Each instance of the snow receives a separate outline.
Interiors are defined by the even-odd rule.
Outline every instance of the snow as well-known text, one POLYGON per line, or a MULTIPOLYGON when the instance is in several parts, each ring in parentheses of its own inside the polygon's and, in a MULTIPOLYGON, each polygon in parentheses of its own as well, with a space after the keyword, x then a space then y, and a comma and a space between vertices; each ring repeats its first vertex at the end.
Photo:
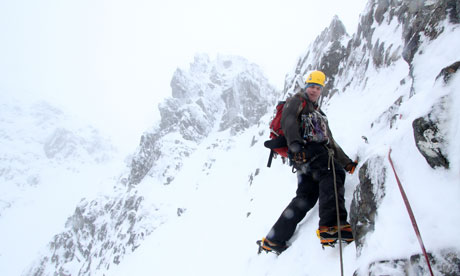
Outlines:
MULTIPOLYGON (((406 79, 409 69, 406 63, 401 59, 388 68, 369 70, 366 76, 368 80, 365 84, 358 84, 333 97, 325 107, 335 138, 352 158, 359 157, 364 160, 372 156, 382 156, 386 167, 386 193, 378 211, 375 230, 366 237, 366 243, 359 258, 353 244, 344 248, 344 275, 352 275, 357 268, 364 270, 375 260, 406 258, 421 251, 392 172, 389 166, 387 157, 390 147, 395 165, 416 217, 425 245, 430 252, 460 244, 460 238, 451 236, 451 231, 458 228, 458 213, 451 211, 460 209, 458 178, 459 146, 452 142, 459 140, 458 123, 458 105, 460 97, 454 90, 460 83, 457 75, 446 87, 434 79, 441 69, 460 59, 460 55, 453 50, 442 51, 442 45, 458 44, 458 29, 448 26, 449 30, 436 41, 424 44, 423 53, 415 57, 414 83, 415 95, 410 96, 411 82, 401 85, 400 81, 406 79), (428 112, 430 107, 441 97, 449 93, 452 101, 449 117, 450 140, 449 159, 453 161, 451 170, 439 169, 433 170, 426 162, 415 146, 411 121, 428 112), (387 124, 392 114, 381 116, 399 97, 403 99, 392 128, 387 124), (362 138, 363 134, 369 139, 369 145, 362 138)), ((154 273, 165 275, 336 275, 340 273, 338 248, 322 250, 315 233, 318 220, 317 207, 310 211, 298 227, 290 248, 278 257, 272 254, 257 255, 255 241, 265 235, 295 193, 297 177, 279 160, 274 160, 271 168, 265 168, 268 152, 262 145, 265 135, 257 137, 256 133, 263 133, 268 122, 267 116, 260 125, 232 139, 219 141, 220 146, 226 145, 226 149, 203 150, 218 138, 211 136, 196 150, 171 186, 177 185, 175 196, 188 210, 173 223, 152 234, 138 250, 126 258, 125 262, 113 270, 114 275, 150 275, 154 273), (212 167, 205 176, 199 173, 205 160, 213 160, 212 167), (259 141, 253 147, 249 146, 254 134, 259 141)), ((346 202, 349 207, 354 187, 360 182, 356 173, 346 177, 346 202)), ((383 273, 394 275, 400 272, 388 267, 383 273)), ((217 137, 227 137, 226 133, 217 133, 217 137)), ((394 37, 389 36, 388 41, 397 41, 394 37)), ((381 268, 373 267, 376 274, 381 268)))
MULTIPOLYGON (((229 130, 219 132, 216 128, 198 145, 188 142, 183 145, 194 149, 170 184, 162 186, 159 175, 170 163, 160 164, 138 185, 137 190, 152 211, 149 215, 163 216, 155 229, 132 254, 127 254, 119 266, 112 266, 106 275, 118 276, 135 275, 338 275, 340 271, 338 248, 322 249, 315 233, 318 222, 318 206, 314 207, 299 225, 288 250, 279 256, 263 253, 258 256, 255 241, 265 236, 295 193, 297 180, 290 167, 275 158, 270 169, 266 167, 269 152, 262 144, 268 136, 268 124, 271 114, 266 114, 258 124, 245 131, 232 136, 229 130), (184 210, 179 216, 178 209, 184 210)), ((385 195, 379 207, 374 232, 369 233, 359 256, 353 243, 343 248, 345 275, 352 275, 357 268, 364 272, 371 262, 380 260, 406 258, 421 251, 387 158, 390 147, 395 166, 411 204, 427 250, 434 251, 451 248, 459 251, 460 237, 451 233, 460 227, 459 215, 460 175, 460 100, 460 77, 458 73, 446 85, 434 79, 441 69, 459 60, 460 28, 445 23, 445 32, 433 41, 426 41, 414 58, 413 83, 408 80, 409 68, 402 58, 386 68, 369 68, 365 76, 366 81, 353 83, 345 92, 337 93, 323 108, 327 114, 334 137, 352 159, 359 158, 359 165, 371 157, 381 156, 386 167, 385 175, 376 174, 371 177, 385 180, 385 195), (449 169, 432 169, 415 147, 411 122, 428 113, 432 105, 445 95, 449 95, 450 107, 447 112, 449 169), (401 97, 401 105, 391 112, 386 111, 401 97), (397 114, 391 128, 389 121, 397 114), (416 93, 411 96, 411 85, 416 93)), ((111 193, 112 187, 126 167, 122 157, 111 147, 97 148, 94 153, 81 150, 72 152, 71 158, 50 159, 45 156, 44 145, 55 129, 62 127, 78 134, 85 141, 92 141, 91 130, 49 107, 37 109, 36 100, 16 99, 1 95, 0 137, 1 141, 0 234, 0 275, 20 275, 45 247, 55 234, 63 231, 65 222, 82 198, 92 198, 111 193), (36 114, 44 114, 46 118, 42 119, 36 114)), ((385 42, 395 43, 392 49, 396 49, 401 30, 391 23, 373 36, 385 36, 385 42)), ((358 179, 356 174, 346 176, 345 197, 348 211, 358 179)), ((174 141, 182 138, 176 132, 167 136, 170 142, 166 147, 173 147, 174 141)), ((397 271, 389 269, 378 273, 397 275, 397 271)), ((338 86, 344 87, 349 80, 339 81, 338 86)), ((96 135, 101 144, 108 142, 96 135)))
POLYGON ((19 98, 12 95, 1 94, 0 125, 2 130, 0 134, 1 161, 0 176, 1 181, 0 192, 0 265, 1 275, 20 275, 25 263, 29 263, 36 258, 40 248, 49 242, 54 234, 62 231, 65 221, 72 213, 78 202, 85 197, 92 197, 112 185, 115 177, 114 171, 124 171, 124 163, 110 162, 119 154, 106 138, 99 135, 95 129, 83 124, 76 119, 68 117, 61 111, 37 99, 19 98), (46 141, 55 130, 63 127, 77 133, 78 145, 64 143, 54 158, 48 158, 45 153, 46 141), (95 144, 97 148, 86 151, 84 146, 95 144), (60 153, 70 153, 68 157, 60 153))

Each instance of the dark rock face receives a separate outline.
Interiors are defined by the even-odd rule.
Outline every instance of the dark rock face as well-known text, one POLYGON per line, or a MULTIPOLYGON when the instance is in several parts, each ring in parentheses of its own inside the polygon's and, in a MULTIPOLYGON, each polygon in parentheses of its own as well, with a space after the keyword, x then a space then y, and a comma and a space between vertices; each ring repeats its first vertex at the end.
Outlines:
MULTIPOLYGON (((380 65, 381 50, 382 44, 378 43, 372 44, 372 39, 375 28, 374 22, 380 25, 386 21, 390 22, 396 17, 403 29, 404 48, 402 52, 402 56, 407 63, 411 64, 414 56, 417 52, 421 43, 420 39, 422 34, 431 40, 436 39, 444 30, 440 23, 448 19, 450 23, 458 24, 460 16, 460 2, 453 0, 448 0, 432 1, 426 4, 426 1, 408 0, 399 1, 389 0, 375 0, 368 3, 369 12, 362 16, 357 33, 349 43, 355 48, 359 46, 364 42, 369 51, 373 53, 374 62, 377 61, 376 65, 380 65)), ((391 47, 391 44, 384 47, 391 47)))
POLYGON ((328 30, 323 31, 319 38, 323 38, 328 37, 331 44, 327 52, 323 55, 317 68, 322 71, 328 76, 328 80, 322 92, 322 97, 328 97, 330 93, 334 93, 333 86, 334 80, 335 82, 335 77, 338 73, 339 65, 342 60, 346 57, 346 48, 340 41, 343 37, 347 35, 345 27, 341 21, 337 18, 334 18, 328 30))
MULTIPOLYGON (((421 117, 413 121, 414 138, 416 142, 416 145, 421 154, 424 156, 428 164, 433 168, 440 167, 449 168, 449 163, 446 152, 445 147, 445 131, 443 131, 441 124, 442 123, 439 119, 435 114, 435 111, 433 111, 424 117, 421 117)), ((444 105, 440 105, 441 110, 445 110, 444 105)))
MULTIPOLYGON (((440 99, 438 103, 433 106, 428 114, 422 117, 415 119, 412 124, 417 148, 424 157, 429 165, 433 168, 440 167, 449 168, 449 162, 447 152, 447 141, 446 143, 447 127, 446 122, 448 121, 447 114, 449 113, 450 105, 450 96, 446 95, 440 99)), ((448 84, 449 81, 453 74, 455 74, 460 66, 460 62, 456 62, 451 65, 443 68, 436 78, 436 80, 442 78, 444 84, 448 84)))
POLYGON ((131 172, 129 176, 128 182, 133 185, 137 184, 144 178, 151 168, 156 160, 158 160, 161 156, 161 152, 159 148, 154 146, 157 140, 155 133, 144 133, 141 137, 140 145, 137 154, 133 157, 131 165, 131 172))
POLYGON ((358 74, 367 70, 371 64, 378 69, 392 64, 402 58, 412 67, 412 62, 415 55, 419 50, 422 36, 432 40, 436 39, 444 30, 442 22, 446 20, 454 24, 460 23, 460 2, 453 0, 426 1, 398 0, 370 0, 367 5, 366 13, 362 14, 357 31, 348 41, 344 41, 347 35, 344 27, 338 18, 334 18, 330 26, 324 30, 312 44, 309 50, 304 57, 300 58, 293 75, 286 78, 284 93, 288 93, 291 88, 295 91, 300 88, 296 83, 297 79, 305 74, 310 70, 317 69, 325 72, 328 79, 322 96, 328 98, 338 91, 334 84, 336 80, 342 78, 346 72, 355 72, 354 81, 367 81, 362 79, 365 74, 358 74), (402 44, 394 45, 384 41, 384 37, 374 38, 376 28, 393 21, 397 20, 402 30, 402 44))
POLYGON ((447 84, 452 76, 456 73, 460 66, 460 61, 458 61, 444 68, 443 68, 436 78, 436 80, 437 80, 442 77, 444 84, 447 84))
POLYGON ((377 21, 379 25, 383 22, 385 13, 387 12, 390 6, 390 1, 388 0, 379 0, 377 3, 377 8, 376 6, 374 17, 376 21, 377 21))
POLYGON ((285 82, 284 93, 287 93, 289 89, 294 89, 294 93, 299 89, 303 88, 304 84, 302 80, 298 84, 298 79, 305 75, 308 71, 315 70, 321 70, 326 74, 327 78, 326 84, 322 92, 322 96, 326 97, 334 92, 333 85, 335 78, 338 73, 340 62, 347 57, 347 49, 342 41, 348 36, 345 27, 336 15, 332 21, 329 27, 322 31, 312 44, 308 53, 298 61, 294 75, 290 78, 288 77, 285 82))
POLYGON ((340 42, 336 41, 331 45, 329 50, 326 54, 321 60, 319 66, 320 70, 324 72, 328 76, 330 76, 327 83, 324 88, 322 92, 322 97, 327 97, 332 96, 335 92, 333 85, 335 80, 335 76, 338 74, 339 64, 346 55, 346 49, 340 42))
MULTIPOLYGON (((417 254, 406 258, 391 260, 384 260, 372 262, 368 268, 368 273, 364 273, 359 271, 355 271, 354 276, 362 276, 366 275, 373 276, 388 275, 402 275, 406 276, 413 275, 419 276, 430 275, 430 272, 424 254, 417 254)), ((460 252, 453 249, 445 249, 435 254, 427 253, 430 264, 433 271, 434 275, 451 276, 455 276, 460 274, 460 252)))
POLYGON ((385 195, 385 172, 384 159, 381 157, 376 157, 365 162, 359 170, 359 176, 360 184, 356 187, 350 209, 350 223, 352 227, 358 254, 359 255, 365 240, 365 236, 374 229, 378 206, 385 195))
POLYGON ((424 1, 403 1, 403 4, 395 9, 395 14, 398 14, 398 20, 403 26, 403 34, 405 42, 405 46, 402 54, 404 59, 411 65, 414 56, 420 45, 420 39, 422 34, 432 40, 437 38, 444 30, 442 26, 438 24, 448 18, 451 23, 457 24, 460 23, 460 3, 455 0, 440 0, 430 4, 425 4, 424 1))

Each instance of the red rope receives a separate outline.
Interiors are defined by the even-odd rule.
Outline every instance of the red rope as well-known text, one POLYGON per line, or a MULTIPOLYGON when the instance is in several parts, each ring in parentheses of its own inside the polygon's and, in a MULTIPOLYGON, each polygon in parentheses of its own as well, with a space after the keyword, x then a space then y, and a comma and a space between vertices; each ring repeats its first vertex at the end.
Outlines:
POLYGON ((434 275, 432 271, 432 270, 428 256, 418 227, 414 215, 407 197, 394 167, 394 165, 390 155, 391 153, 391 147, 388 154, 388 158, 394 173, 397 182, 402 196, 407 210, 409 214, 413 227, 419 242, 421 248, 426 260, 429 269, 432 276, 434 275))

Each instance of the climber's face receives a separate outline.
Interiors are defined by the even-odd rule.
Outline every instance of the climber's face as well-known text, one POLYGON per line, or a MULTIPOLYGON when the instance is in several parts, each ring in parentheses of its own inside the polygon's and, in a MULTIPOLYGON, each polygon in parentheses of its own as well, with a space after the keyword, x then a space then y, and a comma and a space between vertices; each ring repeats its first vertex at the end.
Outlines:
POLYGON ((316 103, 318 100, 321 94, 322 89, 323 88, 319 85, 312 84, 314 85, 309 85, 306 89, 306 93, 310 101, 316 103))

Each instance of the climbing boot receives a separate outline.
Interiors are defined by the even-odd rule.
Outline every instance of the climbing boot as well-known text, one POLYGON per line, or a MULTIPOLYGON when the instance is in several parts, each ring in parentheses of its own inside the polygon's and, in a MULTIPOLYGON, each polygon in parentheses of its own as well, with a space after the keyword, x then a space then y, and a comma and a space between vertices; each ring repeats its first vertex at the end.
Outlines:
MULTIPOLYGON (((320 226, 317 230, 317 235, 320 240, 320 243, 324 246, 332 246, 336 243, 339 238, 338 227, 336 226, 329 227, 325 226, 320 226)), ((351 227, 349 224, 345 224, 340 226, 340 232, 342 241, 348 244, 349 243, 353 242, 354 240, 351 227)))
POLYGON ((257 243, 259 246, 258 254, 259 254, 263 251, 267 252, 265 253, 271 252, 276 254, 279 255, 288 248, 288 246, 274 243, 275 242, 270 241, 264 237, 262 240, 258 240, 257 243))

